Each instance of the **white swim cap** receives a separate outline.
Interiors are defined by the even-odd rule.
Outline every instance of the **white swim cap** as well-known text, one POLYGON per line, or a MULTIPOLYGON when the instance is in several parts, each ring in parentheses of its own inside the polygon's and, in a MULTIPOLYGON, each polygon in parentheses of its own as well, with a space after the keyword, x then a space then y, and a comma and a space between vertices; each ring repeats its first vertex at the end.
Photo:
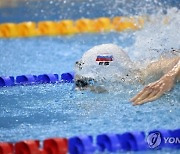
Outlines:
POLYGON ((79 66, 77 70, 76 71, 77 74, 85 77, 98 78, 113 78, 114 75, 116 75, 120 76, 120 74, 127 74, 127 73, 132 65, 132 63, 130 59, 126 53, 119 47, 117 45, 111 44, 101 44, 103 45, 99 45, 92 48, 86 52, 84 54, 79 62, 79 66))

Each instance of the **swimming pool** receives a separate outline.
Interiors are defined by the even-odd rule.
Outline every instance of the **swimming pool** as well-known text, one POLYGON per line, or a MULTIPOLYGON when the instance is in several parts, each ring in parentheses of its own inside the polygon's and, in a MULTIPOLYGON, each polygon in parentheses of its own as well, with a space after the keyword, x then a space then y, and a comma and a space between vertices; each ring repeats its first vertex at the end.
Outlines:
MULTIPOLYGON (((65 83, 63 84, 49 84, 29 86, 25 86, 5 87, 0 89, 0 141, 7 141, 14 142, 27 139, 38 139, 42 140, 49 137, 59 136, 62 137, 71 137, 77 135, 94 135, 101 134, 106 132, 111 133, 122 133, 127 131, 142 130, 146 132, 155 129, 173 129, 180 128, 180 105, 179 107, 180 97, 179 95, 180 87, 178 83, 173 90, 169 94, 165 95, 158 100, 152 103, 148 103, 144 105, 134 107, 128 100, 142 88, 142 85, 120 85, 111 92, 104 94, 98 94, 87 91, 74 91, 74 85, 71 83, 65 83)), ((118 32, 109 32, 111 33, 93 34, 79 34, 74 36, 58 37, 19 38, 13 39, 0 39, 0 76, 7 76, 11 75, 15 76, 25 74, 61 73, 73 70, 74 64, 82 55, 87 50, 96 45, 104 43, 114 43, 126 49, 133 59, 134 54, 129 50, 133 47, 137 40, 136 34, 132 32, 116 33, 118 32)), ((165 151, 156 151, 156 153, 179 153, 179 151, 165 151)))

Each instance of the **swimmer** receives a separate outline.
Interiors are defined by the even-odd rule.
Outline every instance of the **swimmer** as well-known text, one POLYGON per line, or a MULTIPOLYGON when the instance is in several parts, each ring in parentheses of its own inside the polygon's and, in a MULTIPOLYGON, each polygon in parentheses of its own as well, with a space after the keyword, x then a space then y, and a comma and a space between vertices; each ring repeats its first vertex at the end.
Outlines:
POLYGON ((104 44, 102 45, 96 46, 89 50, 82 56, 81 60, 76 62, 76 66, 75 69, 76 73, 75 80, 76 87, 81 90, 89 89, 98 93, 102 92, 106 92, 108 87, 102 86, 105 81, 111 82, 115 82, 138 83, 145 84, 150 83, 134 97, 129 101, 133 102, 133 105, 138 105, 155 100, 162 96, 165 92, 170 91, 173 87, 174 83, 180 81, 180 60, 179 51, 172 51, 175 52, 174 56, 169 58, 165 58, 161 57, 158 61, 149 63, 147 67, 143 68, 137 65, 136 62, 132 62, 128 55, 120 48, 116 45, 112 44, 104 44))

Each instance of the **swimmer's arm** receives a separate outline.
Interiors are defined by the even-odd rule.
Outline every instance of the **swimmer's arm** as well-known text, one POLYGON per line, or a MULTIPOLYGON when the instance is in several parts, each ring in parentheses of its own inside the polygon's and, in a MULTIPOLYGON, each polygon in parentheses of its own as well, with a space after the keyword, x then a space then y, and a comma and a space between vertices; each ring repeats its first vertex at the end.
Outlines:
POLYGON ((180 82, 180 59, 179 62, 177 64, 174 69, 176 69, 174 71, 176 75, 176 81, 179 82, 180 82))
POLYGON ((158 77, 159 75, 159 78, 166 74, 168 72, 177 64, 180 59, 179 57, 175 57, 177 58, 165 59, 160 59, 159 61, 155 62, 152 63, 147 66, 146 69, 142 70, 141 70, 143 81, 145 81, 148 77, 157 75, 158 77))
POLYGON ((174 85, 175 82, 179 82, 180 80, 180 59, 179 59, 175 66, 167 73, 157 81, 152 83, 147 86, 140 92, 134 97, 129 101, 133 102, 133 105, 139 105, 147 102, 156 100, 157 99, 162 96, 165 92, 170 91, 174 85))

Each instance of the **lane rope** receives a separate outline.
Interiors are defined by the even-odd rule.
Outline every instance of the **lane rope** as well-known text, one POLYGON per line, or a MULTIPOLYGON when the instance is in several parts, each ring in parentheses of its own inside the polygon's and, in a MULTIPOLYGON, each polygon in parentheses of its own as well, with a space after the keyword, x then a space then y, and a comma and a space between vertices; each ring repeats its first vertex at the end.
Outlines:
POLYGON ((22 75, 14 77, 12 76, 4 76, 0 77, 0 87, 10 87, 18 85, 28 85, 41 84, 45 84, 49 83, 53 84, 56 83, 73 82, 74 80, 75 73, 73 72, 69 72, 67 73, 63 73, 59 76, 58 74, 49 74, 33 75, 22 75))
POLYGON ((95 137, 86 135, 82 136, 76 136, 69 138, 51 138, 45 139, 41 144, 40 140, 28 140, 20 141, 15 143, 5 142, 0 142, 0 154, 57 154, 83 154, 102 153, 106 152, 111 153, 116 153, 122 152, 124 153, 130 151, 150 151, 165 149, 170 148, 168 149, 176 150, 180 149, 180 128, 175 130, 156 130, 150 131, 147 135, 142 131, 126 132, 122 134, 100 134, 95 137))
POLYGON ((94 19, 90 19, 84 18, 76 20, 76 21, 72 20, 52 21, 40 21, 37 23, 32 21, 19 23, 4 23, 0 24, 0 38, 6 38, 27 37, 48 36, 55 36, 62 35, 60 36, 67 35, 72 35, 80 33, 95 33, 100 32, 117 31, 122 32, 120 31, 131 30, 137 30, 143 28, 145 20, 145 18, 143 17, 134 16, 130 17, 123 17, 119 16, 119 17, 110 18, 106 17, 102 17, 94 19))

